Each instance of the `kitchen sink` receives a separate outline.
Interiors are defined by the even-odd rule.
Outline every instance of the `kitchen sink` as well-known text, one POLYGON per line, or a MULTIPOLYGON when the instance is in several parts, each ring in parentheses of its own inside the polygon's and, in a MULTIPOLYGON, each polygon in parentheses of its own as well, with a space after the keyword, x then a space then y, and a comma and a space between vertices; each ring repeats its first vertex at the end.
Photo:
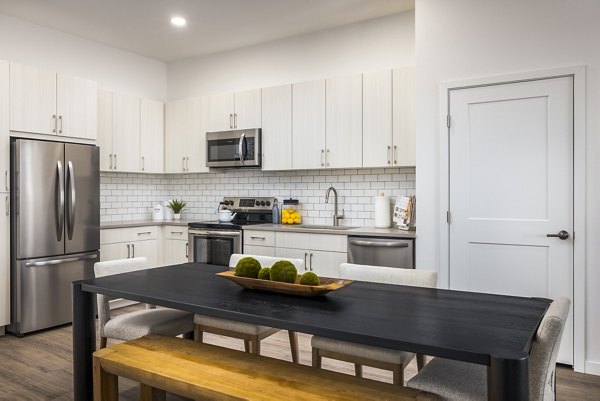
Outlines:
POLYGON ((301 225, 295 225, 285 226, 286 228, 293 229, 295 228, 300 229, 305 229, 326 230, 348 230, 357 228, 358 227, 344 226, 322 225, 321 225, 299 224, 301 225))

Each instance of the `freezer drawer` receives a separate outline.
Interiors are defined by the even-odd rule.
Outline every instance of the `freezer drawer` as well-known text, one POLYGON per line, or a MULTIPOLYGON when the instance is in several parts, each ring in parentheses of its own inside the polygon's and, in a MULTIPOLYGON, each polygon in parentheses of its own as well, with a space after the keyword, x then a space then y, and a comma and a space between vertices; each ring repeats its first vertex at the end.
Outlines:
POLYGON ((409 239, 370 237, 366 237, 348 236, 348 262, 356 264, 402 268, 414 268, 414 239, 409 239))
POLYGON ((12 284, 13 289, 11 307, 12 323, 9 327, 9 331, 20 334, 68 323, 72 321, 71 282, 78 280, 94 278, 93 266, 95 262, 99 261, 99 251, 90 253, 67 255, 55 258, 48 258, 13 261, 12 284))

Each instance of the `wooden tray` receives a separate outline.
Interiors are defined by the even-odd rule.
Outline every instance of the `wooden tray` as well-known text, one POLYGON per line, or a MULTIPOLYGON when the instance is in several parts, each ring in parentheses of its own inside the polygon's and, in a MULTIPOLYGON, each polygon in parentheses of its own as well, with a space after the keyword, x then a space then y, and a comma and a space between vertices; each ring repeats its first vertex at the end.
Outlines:
POLYGON ((344 279, 320 277, 320 285, 316 286, 303 285, 297 284, 300 276, 298 274, 297 282, 293 284, 289 283, 235 276, 233 271, 224 271, 216 274, 232 281, 245 288, 256 290, 266 291, 284 294, 303 296, 308 297, 319 296, 338 289, 350 284, 353 281, 344 279))

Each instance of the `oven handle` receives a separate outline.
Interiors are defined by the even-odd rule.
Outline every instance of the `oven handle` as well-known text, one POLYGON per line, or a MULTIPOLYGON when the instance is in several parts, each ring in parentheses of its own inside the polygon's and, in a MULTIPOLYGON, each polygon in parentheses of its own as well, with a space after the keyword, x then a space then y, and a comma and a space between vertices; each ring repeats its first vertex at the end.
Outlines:
POLYGON ((362 246, 383 247, 409 247, 409 243, 406 242, 396 241, 377 242, 373 241, 355 240, 351 240, 348 242, 352 245, 362 246))
POLYGON ((203 236, 210 235, 214 236, 231 237, 237 237, 241 236, 241 232, 237 231, 232 232, 222 231, 217 231, 197 230, 189 230, 189 235, 196 236, 203 236))

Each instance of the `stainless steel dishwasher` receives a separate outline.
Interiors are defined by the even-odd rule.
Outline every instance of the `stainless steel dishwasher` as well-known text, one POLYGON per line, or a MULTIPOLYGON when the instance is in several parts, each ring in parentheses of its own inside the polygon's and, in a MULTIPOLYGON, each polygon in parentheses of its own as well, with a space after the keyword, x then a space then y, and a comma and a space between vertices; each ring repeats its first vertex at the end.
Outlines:
POLYGON ((384 238, 380 237, 348 236, 348 262, 358 264, 366 265, 383 266, 399 268, 414 268, 414 239, 384 238))

